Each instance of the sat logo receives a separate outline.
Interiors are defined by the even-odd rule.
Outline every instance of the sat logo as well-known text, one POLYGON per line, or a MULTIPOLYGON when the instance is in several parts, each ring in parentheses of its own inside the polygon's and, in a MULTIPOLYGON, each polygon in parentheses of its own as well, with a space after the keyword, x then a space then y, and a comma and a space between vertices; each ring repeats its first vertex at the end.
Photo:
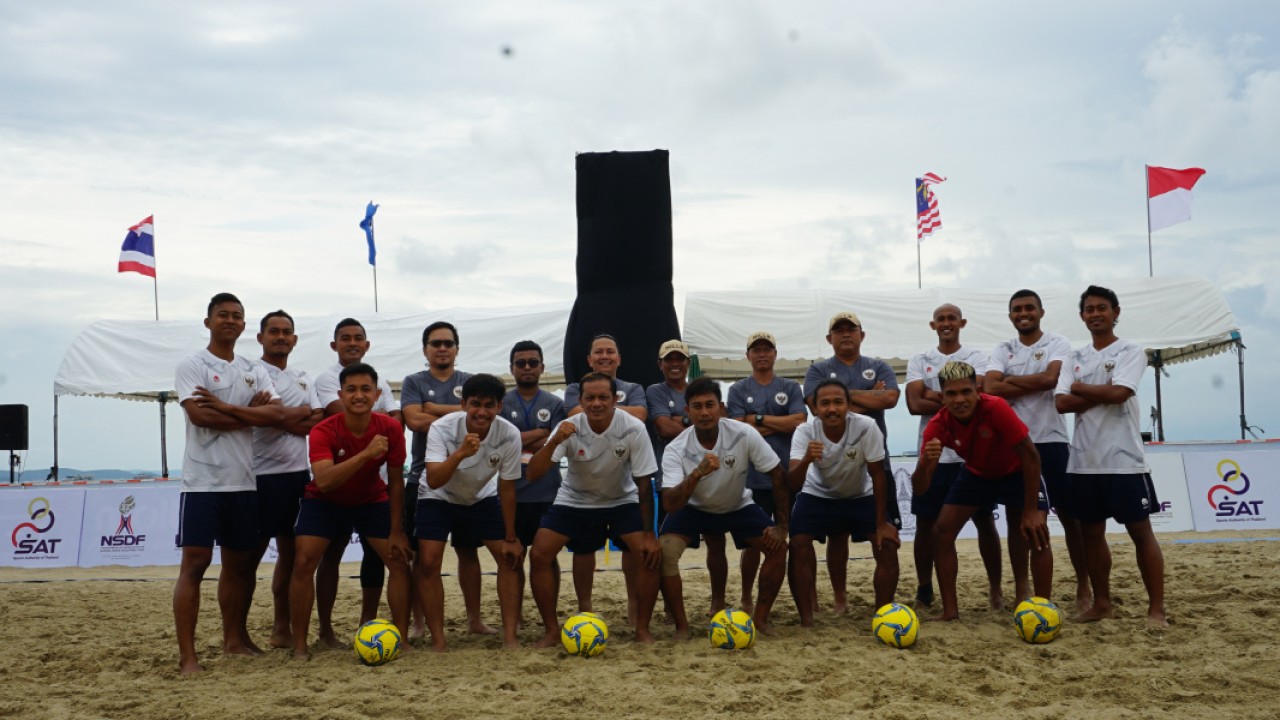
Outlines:
POLYGON ((1207 494, 1207 501, 1215 511, 1215 516, 1222 518, 1246 516, 1260 516, 1264 500, 1250 500, 1234 499, 1247 494, 1251 485, 1249 478, 1243 472, 1238 463, 1230 459, 1223 459, 1216 467, 1216 471, 1223 482, 1211 487, 1207 494))
POLYGON ((63 538, 46 537, 55 525, 55 517, 51 504, 47 498, 35 497, 28 505, 27 510, 30 520, 19 523, 12 531, 11 538, 15 556, 29 556, 43 554, 52 555, 57 553, 57 547, 63 538))

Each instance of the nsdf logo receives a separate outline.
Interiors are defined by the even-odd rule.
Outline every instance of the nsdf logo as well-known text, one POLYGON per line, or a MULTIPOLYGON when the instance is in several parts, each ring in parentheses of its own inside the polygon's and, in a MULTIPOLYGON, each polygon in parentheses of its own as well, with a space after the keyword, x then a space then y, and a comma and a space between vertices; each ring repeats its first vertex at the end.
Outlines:
POLYGON ((11 535, 14 559, 40 559, 57 557, 59 545, 63 538, 52 535, 57 520, 49 499, 43 497, 35 497, 28 503, 27 512, 29 519, 19 523, 13 529, 11 535))
POLYGON ((135 533, 133 525, 133 513, 136 506, 135 498, 131 495, 123 500, 118 507, 120 518, 117 526, 113 534, 100 536, 99 547, 103 549, 128 552, 142 550, 146 541, 146 535, 135 533))
POLYGON ((1223 459, 1216 465, 1216 472, 1221 482, 1210 487, 1207 494, 1207 501, 1217 518, 1229 522, 1252 521, 1262 521, 1262 517, 1264 501, 1260 499, 1250 499, 1248 495, 1251 485, 1248 475, 1244 473, 1239 464, 1233 459, 1223 459))

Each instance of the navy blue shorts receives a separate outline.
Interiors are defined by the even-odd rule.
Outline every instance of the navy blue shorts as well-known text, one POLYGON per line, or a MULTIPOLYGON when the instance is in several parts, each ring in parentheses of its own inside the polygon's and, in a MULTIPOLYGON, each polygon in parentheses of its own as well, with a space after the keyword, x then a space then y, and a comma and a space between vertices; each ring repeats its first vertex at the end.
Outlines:
POLYGON ((256 481, 258 492, 259 533, 262 538, 281 537, 293 537, 299 506, 299 501, 303 496, 305 486, 310 482, 310 473, 304 470, 287 473, 257 475, 256 481))
POLYGON ((540 527, 545 528, 568 537, 569 541, 566 546, 573 553, 593 553, 603 547, 605 540, 612 536, 617 537, 645 530, 641 516, 639 503, 627 503, 607 508, 579 508, 553 503, 543 515, 540 527))
POLYGON ((820 542, 825 542, 828 535, 850 534, 852 542, 870 541, 874 536, 876 528, 876 511, 874 495, 855 498, 824 498, 801 491, 797 497, 792 513, 789 532, 792 537, 799 535, 810 535, 820 542))
POLYGON ((417 502, 415 537, 420 541, 435 541, 444 542, 450 535, 455 534, 465 528, 468 536, 483 541, 502 541, 505 533, 500 500, 496 495, 478 501, 471 505, 463 505, 437 499, 422 499, 417 502))
MULTIPOLYGON (((988 507, 998 503, 1004 505, 1008 510, 1023 509, 1025 500, 1024 477, 1021 469, 999 478, 983 478, 971 472, 968 468, 962 467, 956 478, 944 504, 974 507, 988 507)), ((1037 509, 1048 511, 1049 506, 1047 492, 1042 478, 1037 499, 1037 509)))
MULTIPOLYGON (((929 487, 924 494, 912 496, 911 505, 911 512, 918 517, 926 519, 935 519, 939 516, 963 464, 964 463, 939 463, 936 467, 930 481, 929 487)), ((993 502, 980 507, 975 516, 991 516, 994 512, 996 504, 993 502)))
POLYGON ((542 517, 551 506, 551 502, 517 502, 516 509, 515 529, 517 538, 526 549, 532 545, 534 536, 541 525, 542 517))
POLYGON ((295 536, 316 536, 334 539, 344 543, 353 531, 363 538, 385 539, 389 537, 391 524, 389 501, 347 506, 316 498, 302 498, 295 528, 295 536))
POLYGON ((1070 518, 1076 515, 1071 505, 1070 481, 1067 474, 1069 455, 1069 444, 1064 442, 1038 443, 1035 446, 1040 456, 1042 477, 1046 486, 1050 505, 1058 515, 1070 518))
POLYGON ((259 544, 257 493, 253 491, 221 492, 188 492, 181 492, 179 522, 176 544, 181 547, 212 547, 216 544, 226 549, 244 551, 257 549, 259 544))
POLYGON ((667 515, 659 534, 676 534, 689 539, 689 547, 696 548, 700 545, 699 539, 700 535, 722 535, 726 532, 731 533, 736 549, 748 547, 747 540, 763 536, 764 530, 775 524, 761 507, 753 503, 738 510, 722 514, 708 512, 686 504, 683 508, 667 515))
POLYGON ((1128 524, 1146 519, 1160 508, 1151 476, 1146 473, 1118 474, 1089 474, 1071 473, 1069 477, 1071 485, 1071 504, 1076 517, 1083 522, 1103 522, 1109 517, 1122 524, 1128 524))

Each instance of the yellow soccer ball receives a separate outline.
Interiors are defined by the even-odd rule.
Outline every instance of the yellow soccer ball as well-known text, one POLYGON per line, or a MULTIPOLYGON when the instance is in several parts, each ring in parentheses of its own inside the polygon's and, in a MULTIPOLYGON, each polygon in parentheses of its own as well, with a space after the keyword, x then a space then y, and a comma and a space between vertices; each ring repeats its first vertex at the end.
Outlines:
POLYGON ((354 649, 359 660, 365 665, 376 666, 385 664, 396 658, 400 652, 402 640, 401 634, 394 624, 384 619, 374 619, 362 625, 355 634, 354 649))
POLYGON ((908 606, 896 603, 889 603, 878 609, 872 619, 872 631, 874 636, 884 644, 900 649, 909 647, 916 641, 920 621, 914 611, 908 606))
POLYGON ((756 632, 751 615, 744 611, 731 608, 727 608, 715 614, 709 625, 709 635, 711 645, 716 648, 729 650, 741 650, 750 648, 754 643, 756 632))
POLYGON ((590 657, 598 655, 604 651, 608 640, 608 631, 607 626, 603 618, 593 612, 582 612, 568 618, 562 627, 561 636, 562 645, 569 654, 585 657, 590 657))
POLYGON ((1028 643, 1047 643, 1053 640, 1060 632, 1062 625, 1062 614, 1053 602, 1043 597, 1033 597, 1020 603, 1015 610, 1013 621, 1015 629, 1020 637, 1028 643))

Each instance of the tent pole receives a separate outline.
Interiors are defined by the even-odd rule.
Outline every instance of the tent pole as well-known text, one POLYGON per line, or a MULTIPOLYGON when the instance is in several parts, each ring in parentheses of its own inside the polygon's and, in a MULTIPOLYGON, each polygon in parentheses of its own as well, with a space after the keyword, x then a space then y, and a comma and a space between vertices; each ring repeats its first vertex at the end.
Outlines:
POLYGON ((1245 440, 1249 426, 1246 419, 1245 408, 1245 384, 1243 354, 1245 347, 1240 339, 1236 338, 1236 342, 1238 361, 1238 382, 1239 390, 1240 418, 1240 439, 1245 440))
POLYGON ((58 395, 55 393, 53 400, 53 464, 51 468, 52 480, 57 481, 59 474, 59 456, 58 433, 59 416, 58 415, 58 395))
POLYGON ((166 412, 167 392, 163 391, 159 393, 160 426, 162 478, 168 479, 169 475, 169 471, 167 461, 167 433, 166 412))
POLYGON ((1161 387, 1163 362, 1159 351, 1155 351, 1154 356, 1155 383, 1156 403, 1156 437, 1157 441, 1163 443, 1165 439, 1163 423, 1162 392, 1162 385, 1161 387))

